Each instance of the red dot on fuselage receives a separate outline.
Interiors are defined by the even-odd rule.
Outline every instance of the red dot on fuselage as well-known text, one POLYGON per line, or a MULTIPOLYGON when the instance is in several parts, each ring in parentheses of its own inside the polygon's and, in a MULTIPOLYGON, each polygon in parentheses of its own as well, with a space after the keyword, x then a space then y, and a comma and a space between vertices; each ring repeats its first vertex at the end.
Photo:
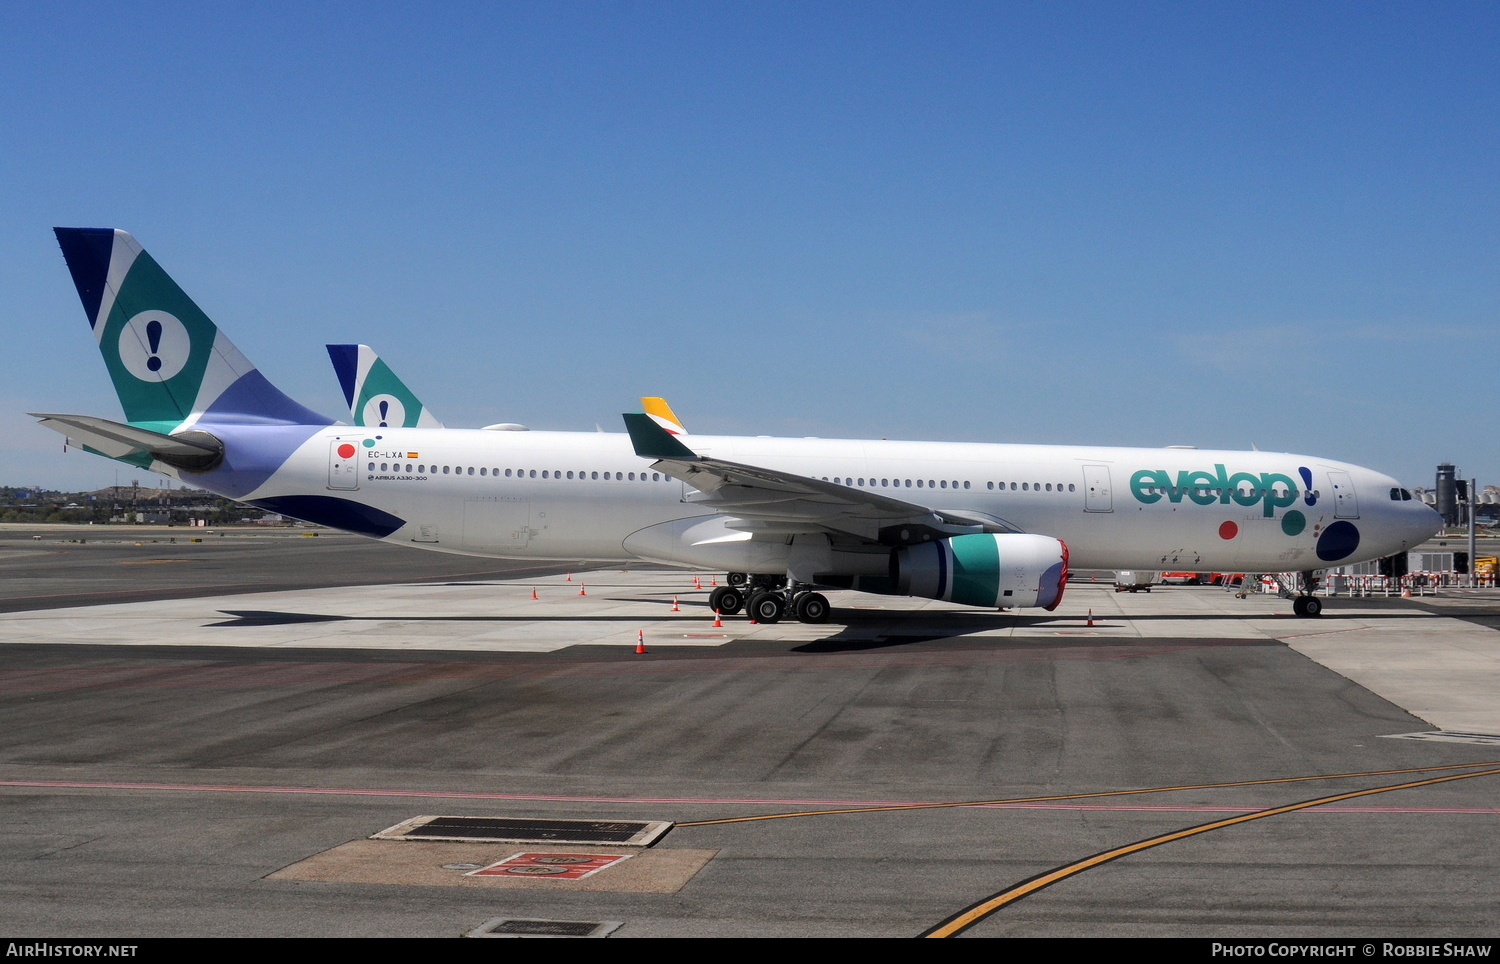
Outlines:
POLYGON ((1225 521, 1219 528, 1218 532, 1221 539, 1228 540, 1232 539, 1238 534, 1238 528, 1236 523, 1232 521, 1225 521))
POLYGON ((348 459, 353 457, 356 451, 353 445, 345 443, 339 446, 338 451, 339 456, 344 459, 348 459))

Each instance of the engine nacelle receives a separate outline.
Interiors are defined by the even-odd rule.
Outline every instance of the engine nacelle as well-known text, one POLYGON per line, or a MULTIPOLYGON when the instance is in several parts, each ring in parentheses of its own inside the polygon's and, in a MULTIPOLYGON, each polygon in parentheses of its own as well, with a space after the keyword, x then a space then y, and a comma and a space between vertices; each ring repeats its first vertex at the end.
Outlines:
POLYGON ((970 534, 898 549, 891 555, 891 576, 896 594, 932 598, 967 605, 989 607, 1039 607, 1051 612, 1061 601, 1067 576, 1068 549, 1059 539, 1031 534, 1009 533, 1005 534, 970 534))

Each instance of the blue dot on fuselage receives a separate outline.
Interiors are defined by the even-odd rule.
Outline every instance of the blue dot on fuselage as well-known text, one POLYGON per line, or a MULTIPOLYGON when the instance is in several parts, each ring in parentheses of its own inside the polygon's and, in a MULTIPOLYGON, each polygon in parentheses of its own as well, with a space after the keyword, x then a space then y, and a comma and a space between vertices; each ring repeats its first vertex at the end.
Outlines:
POLYGON ((1345 558, 1354 553, 1360 544, 1359 530, 1350 522, 1341 520, 1335 522, 1326 528, 1317 541, 1316 551, 1318 558, 1324 561, 1334 561, 1345 558))

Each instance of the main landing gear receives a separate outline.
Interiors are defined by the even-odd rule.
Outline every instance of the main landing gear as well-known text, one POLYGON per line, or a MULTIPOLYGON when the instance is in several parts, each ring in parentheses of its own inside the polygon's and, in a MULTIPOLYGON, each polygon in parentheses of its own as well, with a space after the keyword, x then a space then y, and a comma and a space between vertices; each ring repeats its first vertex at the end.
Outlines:
POLYGON ((827 622, 832 608, 825 597, 801 584, 789 584, 784 577, 738 573, 728 573, 727 581, 730 585, 714 588, 709 597, 710 607, 722 615, 734 615, 744 608, 750 618, 759 623, 777 623, 789 613, 800 622, 813 624, 827 622))

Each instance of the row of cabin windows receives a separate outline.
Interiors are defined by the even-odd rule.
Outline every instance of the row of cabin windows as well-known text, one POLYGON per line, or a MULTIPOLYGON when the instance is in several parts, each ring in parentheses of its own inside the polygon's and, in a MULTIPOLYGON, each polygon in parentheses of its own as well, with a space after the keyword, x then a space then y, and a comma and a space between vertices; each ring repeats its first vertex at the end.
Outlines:
MULTIPOLYGON (((504 469, 503 477, 513 478, 625 481, 668 481, 667 477, 657 473, 616 472, 508 469, 504 469)), ((936 488, 971 489, 971 482, 967 480, 940 480, 837 477, 831 479, 823 477, 824 481, 859 487, 936 488)), ((429 468, 432 474, 478 475, 500 477, 503 470, 498 468, 434 465, 429 468)), ((378 471, 428 474, 429 465, 406 463, 378 463, 378 471)), ((1064 483, 1044 483, 1010 482, 1009 489, 1013 491, 1064 491, 1064 483)), ((987 482, 987 488, 1005 490, 1006 482, 987 482)), ((368 469, 372 472, 377 471, 377 463, 369 462, 368 469)), ((1065 490, 1072 493, 1077 487, 1068 483, 1065 490)))
MULTIPOLYGON (((1010 482, 1008 486, 1009 490, 1014 491, 1018 490, 1023 491, 1072 492, 1076 491, 1076 484, 1051 483, 1021 482, 1022 483, 1010 482)), ((993 489, 1005 490, 1008 484, 1004 482, 989 482, 986 487, 993 489)))
MULTIPOLYGON (((1198 486, 1192 487, 1152 486, 1144 489, 1144 492, 1161 496, 1186 495, 1194 495, 1218 498, 1223 498, 1224 490, 1217 487, 1198 486)), ((1278 484, 1269 489, 1244 486, 1229 490, 1230 494, 1245 498, 1264 498, 1270 493, 1279 498, 1285 496, 1289 490, 1284 486, 1278 484)), ((1313 490, 1311 494, 1315 498, 1320 496, 1319 490, 1313 490)))
MULTIPOLYGON (((967 480, 938 480, 843 477, 823 477, 823 481, 831 481, 837 484, 861 487, 932 488, 971 489, 971 482, 967 480)), ((1072 492, 1077 490, 1075 484, 1026 482, 1020 483, 1010 482, 1009 489, 1013 491, 1043 491, 1072 492)), ((1006 489, 1006 483, 990 481, 986 485, 989 490, 1006 489)))
MULTIPOLYGON (((597 472, 551 470, 503 469, 503 476, 507 478, 524 478, 628 481, 668 481, 667 477, 657 472, 597 472)), ((502 468, 443 466, 407 463, 403 466, 399 463, 378 463, 378 472, 394 471, 407 473, 457 475, 502 477, 502 468)), ((369 462, 368 471, 377 472, 377 463, 369 462)))
POLYGON ((940 488, 969 489, 971 485, 970 481, 946 480, 935 480, 887 479, 840 477, 822 477, 822 481, 831 481, 836 484, 863 487, 893 487, 940 488))

